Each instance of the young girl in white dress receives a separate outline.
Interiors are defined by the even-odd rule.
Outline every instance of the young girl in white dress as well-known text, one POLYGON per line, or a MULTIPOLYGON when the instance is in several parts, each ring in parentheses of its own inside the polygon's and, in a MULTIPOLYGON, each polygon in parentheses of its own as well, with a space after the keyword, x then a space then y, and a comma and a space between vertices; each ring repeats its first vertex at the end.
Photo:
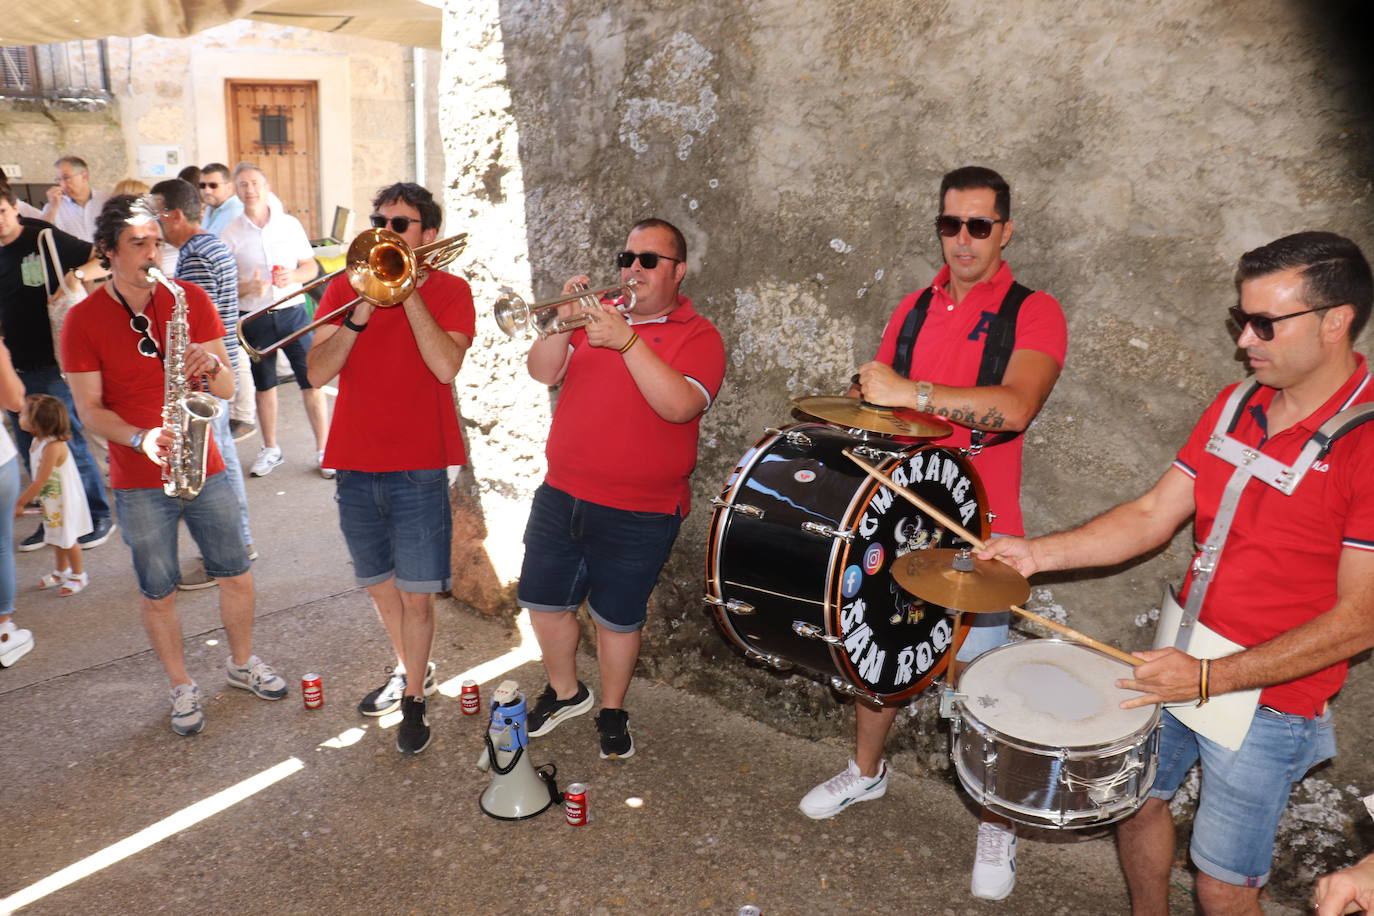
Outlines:
POLYGON ((67 444, 71 434, 70 418, 63 402, 52 395, 34 394, 28 396, 19 420, 21 428, 33 436, 30 454, 32 482, 19 497, 14 511, 17 517, 36 496, 42 505, 45 542, 53 547, 55 556, 54 571, 40 579, 39 588, 58 588, 61 596, 77 595, 88 583, 88 577, 82 567, 82 549, 76 540, 94 529, 81 479, 67 444))

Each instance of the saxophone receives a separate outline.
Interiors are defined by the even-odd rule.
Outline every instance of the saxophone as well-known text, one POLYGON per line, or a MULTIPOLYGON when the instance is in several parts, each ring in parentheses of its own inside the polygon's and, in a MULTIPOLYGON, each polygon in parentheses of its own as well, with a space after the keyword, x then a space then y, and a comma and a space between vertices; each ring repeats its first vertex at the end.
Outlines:
POLYGON ((188 306, 184 290, 154 266, 145 268, 151 279, 170 290, 175 298, 175 306, 167 327, 163 421, 163 429, 172 439, 167 462, 162 471, 164 493, 171 497, 194 499, 203 488, 212 423, 224 408, 213 396, 193 391, 185 375, 185 355, 189 340, 188 306))

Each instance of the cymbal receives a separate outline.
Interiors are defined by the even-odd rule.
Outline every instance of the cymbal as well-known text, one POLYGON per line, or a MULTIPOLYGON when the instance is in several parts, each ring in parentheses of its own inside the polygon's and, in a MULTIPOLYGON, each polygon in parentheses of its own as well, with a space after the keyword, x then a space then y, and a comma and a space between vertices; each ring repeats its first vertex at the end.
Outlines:
POLYGON ((925 439, 933 439, 949 435, 952 430, 951 424, 936 416, 908 409, 878 406, 854 398, 829 396, 807 396, 792 399, 792 405, 797 409, 833 424, 882 434, 925 439))
POLYGON ((1009 565, 998 560, 983 560, 970 556, 963 562, 971 564, 971 572, 955 569, 955 557, 961 550, 946 548, 933 548, 913 551, 894 562, 891 572, 894 578, 903 589, 924 600, 949 609, 975 613, 989 613, 1006 611, 1013 605, 1022 605, 1031 593, 1027 579, 1009 565))

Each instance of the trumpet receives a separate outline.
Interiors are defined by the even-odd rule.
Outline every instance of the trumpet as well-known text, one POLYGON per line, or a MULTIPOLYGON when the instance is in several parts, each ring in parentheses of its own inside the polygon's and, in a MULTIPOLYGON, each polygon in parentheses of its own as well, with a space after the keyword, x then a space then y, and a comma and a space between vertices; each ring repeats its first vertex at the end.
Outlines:
POLYGON ((586 290, 530 304, 517 294, 507 289, 498 300, 494 309, 494 317, 501 330, 511 337, 532 328, 540 339, 587 325, 591 319, 591 310, 598 308, 601 298, 616 297, 615 307, 623 313, 632 310, 637 302, 634 288, 639 281, 630 279, 622 283, 595 290, 586 290), (558 307, 576 302, 581 304, 583 312, 560 318, 557 313, 558 307))
POLYGON ((345 267, 315 280, 293 293, 241 317, 238 324, 238 338, 245 351, 257 361, 341 315, 347 314, 365 301, 379 307, 390 307, 406 301, 427 271, 442 269, 459 256, 466 246, 468 234, 462 233, 412 249, 398 234, 385 229, 368 229, 358 235, 349 246, 345 267), (317 315, 310 324, 261 349, 253 347, 244 336, 244 326, 264 314, 298 296, 329 282, 340 273, 346 274, 349 283, 357 294, 357 298, 323 315, 317 315))

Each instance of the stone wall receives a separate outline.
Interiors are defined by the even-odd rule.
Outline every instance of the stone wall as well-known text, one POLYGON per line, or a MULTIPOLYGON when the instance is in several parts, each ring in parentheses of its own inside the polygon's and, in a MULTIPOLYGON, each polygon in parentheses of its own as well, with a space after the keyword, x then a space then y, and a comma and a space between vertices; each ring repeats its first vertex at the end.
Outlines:
MULTIPOLYGON (((488 562, 508 580, 518 572, 524 506, 540 475, 550 395, 523 375, 524 344, 502 340, 489 315, 499 285, 547 294, 575 271, 612 278, 610 260, 632 222, 651 213, 679 224, 692 247, 686 290, 726 337, 730 369, 718 402, 705 419, 691 514, 655 598, 642 670, 805 734, 847 736, 850 722, 826 687, 749 668, 720 638, 700 604, 710 498, 764 427, 788 421, 790 397, 842 391, 851 372, 874 351, 883 323, 903 294, 929 281, 941 258, 931 226, 940 174, 963 163, 992 165, 1012 181, 1017 232, 1007 257, 1024 283, 1051 291, 1066 306, 1071 338, 1066 371, 1028 438, 1023 504, 1031 534, 1076 523, 1149 486, 1162 472, 1213 392, 1244 374, 1223 321, 1240 252, 1304 227, 1336 229, 1372 249, 1369 75, 1353 66, 1345 37, 1359 33, 1349 5, 1184 0, 1146 4, 877 0, 607 3, 603 0, 448 0, 442 120, 453 223, 475 233, 464 266, 478 293, 481 338, 459 380, 488 531, 488 562)), ((1287 820, 1279 876, 1295 882, 1368 846, 1359 796, 1374 788, 1360 708, 1374 685, 1363 663, 1346 691, 1342 758, 1305 781, 1287 820)), ((1181 579, 1191 534, 1183 530, 1167 548, 1122 568, 1038 579, 1030 606, 1128 650, 1147 646, 1161 584, 1181 579)), ((893 741, 911 767, 947 767, 932 709, 924 703, 893 741)), ((641 456, 607 455, 608 468, 641 456)))

